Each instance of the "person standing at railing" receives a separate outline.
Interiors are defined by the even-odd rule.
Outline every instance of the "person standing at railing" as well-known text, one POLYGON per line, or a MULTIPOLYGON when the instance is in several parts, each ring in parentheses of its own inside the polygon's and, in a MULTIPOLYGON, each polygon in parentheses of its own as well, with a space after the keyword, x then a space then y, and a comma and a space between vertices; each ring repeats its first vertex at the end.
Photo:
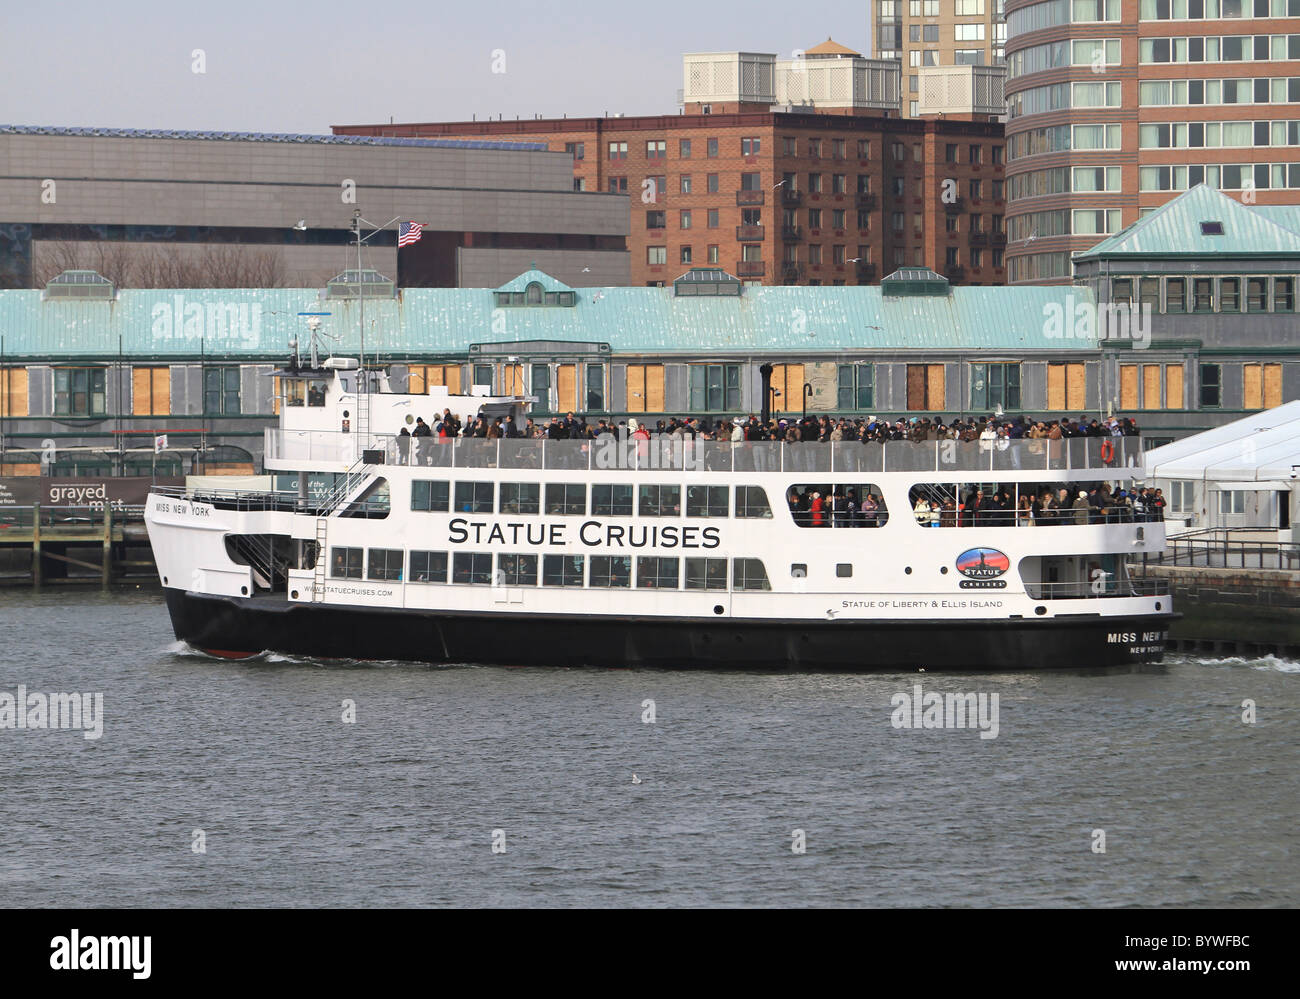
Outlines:
POLYGON ((411 436, 416 439, 416 463, 422 465, 427 464, 430 442, 428 438, 432 438, 432 432, 428 425, 423 421, 422 417, 416 417, 416 428, 411 436))
POLYGON ((1080 490, 1072 506, 1075 525, 1085 526, 1089 524, 1091 513, 1091 508, 1088 502, 1088 492, 1080 490))
POLYGON ((400 429, 397 439, 397 444, 399 460, 399 464, 404 465, 408 464, 410 451, 411 435, 405 426, 400 429))

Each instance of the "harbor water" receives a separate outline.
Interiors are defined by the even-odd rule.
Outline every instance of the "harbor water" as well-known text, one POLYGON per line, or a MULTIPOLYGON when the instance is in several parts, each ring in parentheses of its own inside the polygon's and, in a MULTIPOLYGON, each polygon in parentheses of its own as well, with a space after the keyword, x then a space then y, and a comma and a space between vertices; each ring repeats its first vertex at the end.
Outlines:
POLYGON ((1171 657, 1162 665, 1112 671, 868 674, 521 668, 313 661, 270 654, 241 662, 212 659, 175 642, 159 593, 145 591, 0 592, 0 703, 19 692, 103 694, 99 732, 0 721, 0 905, 25 907, 434 906, 1293 906, 1300 902, 1300 778, 1297 774, 1300 663, 1279 659, 1171 657), (926 693, 996 695, 997 728, 913 726, 899 699, 926 693))

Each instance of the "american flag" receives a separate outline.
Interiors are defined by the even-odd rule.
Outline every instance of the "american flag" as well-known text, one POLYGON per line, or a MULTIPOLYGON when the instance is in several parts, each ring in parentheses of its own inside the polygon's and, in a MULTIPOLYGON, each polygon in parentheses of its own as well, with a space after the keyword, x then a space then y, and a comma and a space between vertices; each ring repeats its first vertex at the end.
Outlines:
POLYGON ((418 242, 422 235, 422 224, 412 221, 400 223, 397 244, 398 248, 418 242))

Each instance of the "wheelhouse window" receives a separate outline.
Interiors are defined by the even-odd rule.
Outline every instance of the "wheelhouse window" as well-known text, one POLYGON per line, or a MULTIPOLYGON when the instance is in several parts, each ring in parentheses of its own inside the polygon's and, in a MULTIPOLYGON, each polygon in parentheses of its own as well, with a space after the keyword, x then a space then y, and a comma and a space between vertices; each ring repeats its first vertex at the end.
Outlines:
POLYGON ((432 481, 414 480, 411 485, 411 510, 416 511, 447 512, 449 508, 450 492, 450 483, 446 481, 432 481))
POLYGON ((685 590, 727 590, 727 560, 723 558, 686 558, 685 563, 685 590))
POLYGON ((1019 363, 971 364, 971 408, 990 412, 999 407, 1007 411, 1021 409, 1021 384, 1019 363))
POLYGON ((631 558, 626 556, 591 556, 589 585, 593 588, 629 588, 631 584, 631 558))
POLYGON ((363 564, 364 550, 360 548, 336 547, 331 550, 331 577, 336 578, 359 579, 363 578, 363 564))
POLYGON ((68 416, 101 416, 106 414, 106 371, 102 368, 56 368, 54 372, 55 379, 55 415, 68 416))
POLYGON ((453 559, 453 582, 458 584, 489 585, 492 581, 492 555, 488 553, 456 552, 453 559))
POLYGON ((542 565, 542 586, 579 587, 583 585, 585 556, 555 555, 544 555, 542 565))
POLYGON ((545 499, 546 513, 554 515, 584 515, 586 511, 586 486, 580 483, 547 483, 545 490, 545 499))
POLYGON ((373 580, 401 580, 404 555, 403 550, 369 549, 368 554, 367 578, 373 580))
POLYGON ((753 558, 737 558, 732 560, 733 576, 733 589, 738 590, 770 590, 771 586, 762 560, 753 558))
POLYGON ((456 512, 473 513, 493 513, 493 501, 494 487, 492 482, 482 482, 462 481, 455 484, 455 508, 456 512))
POLYGON ((637 577, 636 584, 638 588, 677 589, 679 585, 680 571, 680 560, 675 557, 642 556, 637 558, 637 577))
POLYGON ((677 485, 642 485, 639 489, 639 515, 644 516, 669 517, 679 516, 681 511, 681 487, 677 485))
POLYGON ((735 517, 740 518, 771 518, 773 514, 764 488, 760 486, 742 486, 735 487, 735 517))
POLYGON ((499 511, 504 514, 538 514, 540 510, 540 487, 538 483, 517 483, 503 482, 500 486, 500 496, 499 511))
POLYGON ((593 484, 592 489, 592 516, 633 516, 633 487, 629 484, 593 484))
POLYGON ((410 556, 409 574, 408 578, 410 582, 447 583, 448 557, 446 552, 422 551, 411 551, 410 556))
POLYGON ((687 487, 687 500, 686 513, 687 517, 727 517, 729 510, 729 486, 713 486, 693 485, 687 487))

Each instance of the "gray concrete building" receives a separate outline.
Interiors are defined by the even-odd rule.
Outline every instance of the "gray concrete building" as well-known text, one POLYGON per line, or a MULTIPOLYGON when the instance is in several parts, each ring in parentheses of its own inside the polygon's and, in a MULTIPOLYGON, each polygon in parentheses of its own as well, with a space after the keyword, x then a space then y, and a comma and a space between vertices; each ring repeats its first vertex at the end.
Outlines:
POLYGON ((571 155, 547 151, 544 143, 526 142, 0 126, 0 288, 39 288, 63 270, 91 268, 121 287, 319 287, 357 262, 351 227, 355 211, 377 226, 397 217, 423 224, 421 240, 398 249, 396 225, 367 239, 361 261, 402 287, 496 287, 533 265, 573 284, 616 285, 629 282, 627 195, 574 191, 571 155))

